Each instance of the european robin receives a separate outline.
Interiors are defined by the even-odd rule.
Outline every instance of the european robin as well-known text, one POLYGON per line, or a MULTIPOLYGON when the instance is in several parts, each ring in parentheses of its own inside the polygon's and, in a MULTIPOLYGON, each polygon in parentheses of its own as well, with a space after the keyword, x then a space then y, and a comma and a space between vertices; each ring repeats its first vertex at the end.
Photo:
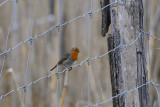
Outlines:
POLYGON ((64 67, 64 68, 68 68, 70 70, 73 68, 71 67, 76 61, 77 59, 78 61, 78 53, 80 52, 78 48, 76 47, 73 48, 61 58, 58 62, 59 63, 55 65, 50 71, 54 70, 57 66, 57 65, 60 66, 60 65, 64 67))

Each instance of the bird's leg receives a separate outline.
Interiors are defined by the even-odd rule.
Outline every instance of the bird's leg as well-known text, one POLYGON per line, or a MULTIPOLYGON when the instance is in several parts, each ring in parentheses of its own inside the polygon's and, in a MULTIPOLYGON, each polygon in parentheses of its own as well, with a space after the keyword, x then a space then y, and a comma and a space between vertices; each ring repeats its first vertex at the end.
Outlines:
POLYGON ((70 67, 69 66, 68 71, 71 71, 72 69, 72 67, 70 67))
POLYGON ((72 69, 72 67, 67 68, 64 64, 63 67, 69 71, 73 70, 72 69))

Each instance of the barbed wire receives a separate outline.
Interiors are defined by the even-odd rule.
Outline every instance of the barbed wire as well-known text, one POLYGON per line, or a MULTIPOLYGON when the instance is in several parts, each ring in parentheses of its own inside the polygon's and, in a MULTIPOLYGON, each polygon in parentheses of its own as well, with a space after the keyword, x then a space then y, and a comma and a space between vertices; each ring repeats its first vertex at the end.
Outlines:
MULTIPOLYGON (((151 84, 155 86, 159 86, 160 84, 156 84, 152 81, 150 81, 137 87, 133 89, 131 89, 127 91, 125 91, 115 96, 114 96, 107 100, 102 102, 99 102, 91 106, 91 107, 95 107, 96 106, 101 105, 110 101, 115 98, 128 93, 138 90, 138 89, 143 87, 144 86, 149 85, 147 84, 151 84)), ((157 88, 156 87, 156 89, 157 89, 157 88)))
MULTIPOLYGON (((15 92, 19 91, 20 89, 24 89, 25 86, 25 88, 29 87, 34 84, 40 81, 41 80, 46 79, 44 78, 49 78, 53 75, 57 75, 57 72, 53 73, 52 73, 46 76, 44 76, 36 80, 31 82, 27 85, 22 85, 24 86, 19 87, 16 89, 10 91, 5 94, 4 94, 0 96, 0 100, 12 93, 15 92)), ((97 56, 94 57, 89 59, 90 61, 94 60, 98 58, 100 58, 110 53, 115 51, 115 50, 120 48, 122 46, 123 47, 132 46, 141 36, 143 32, 140 32, 139 34, 133 42, 129 44, 121 44, 116 47, 113 49, 101 55, 97 56)), ((88 58, 82 61, 78 64, 74 65, 73 68, 80 66, 84 63, 87 62, 88 58)), ((65 69, 61 72, 58 73, 61 74, 67 71, 69 69, 65 69)), ((155 84, 155 85, 160 87, 160 84, 155 84)))
MULTIPOLYGON (((123 45, 121 44, 113 49, 101 55, 97 56, 94 57, 89 59, 89 61, 96 60, 94 59, 100 58, 110 53, 115 51, 117 49, 121 47, 123 47, 132 46, 138 39, 138 37, 139 39, 142 34, 142 32, 139 33, 139 34, 133 42, 129 44, 125 44, 123 45)), ((5 97, 9 94, 13 92, 17 91, 24 88, 24 87, 28 88, 27 87, 31 86, 31 85, 36 83, 41 80, 45 78, 48 78, 52 76, 53 75, 57 75, 57 72, 56 73, 52 73, 47 76, 44 76, 34 81, 29 83, 28 85, 24 85, 20 87, 15 90, 13 90, 5 94, 0 96, 0 100, 5 97)), ((82 61, 81 62, 81 63, 75 65, 71 68, 74 68, 78 66, 81 66, 83 63, 88 61, 88 58, 82 61)), ((58 73, 59 74, 61 74, 65 72, 66 71, 68 70, 66 69, 62 70, 64 71, 58 73)))
MULTIPOLYGON (((140 29, 140 32, 134 41, 128 44, 121 44, 116 47, 113 49, 101 55, 97 56, 96 56, 92 58, 89 57, 89 48, 91 32, 91 26, 92 22, 90 22, 89 26, 90 31, 89 31, 88 53, 88 58, 82 61, 78 64, 74 65, 73 68, 77 67, 82 65, 83 63, 88 62, 88 106, 90 107, 94 107, 100 105, 101 105, 110 101, 113 99, 122 95, 126 95, 126 94, 137 90, 142 87, 147 85, 150 84, 154 86, 157 93, 158 99, 159 97, 159 93, 157 89, 157 86, 160 87, 160 84, 156 84, 151 80, 146 83, 139 86, 135 88, 128 90, 125 89, 123 92, 117 95, 112 97, 105 101, 96 103, 97 104, 91 105, 90 104, 90 97, 89 77, 89 61, 91 61, 109 54, 109 53, 113 52, 117 49, 123 48, 124 47, 133 46, 136 42, 142 35, 143 34, 149 35, 150 36, 154 39, 160 40, 160 38, 153 36, 151 34, 144 31, 140 29)), ((33 37, 32 35, 28 38, 9 49, 4 51, 5 52, 0 53, 0 55, 4 55, 20 46, 21 45, 31 40, 35 40, 35 39, 40 37, 44 35, 53 29, 58 27, 58 30, 61 27, 78 19, 81 18, 85 17, 87 15, 93 15, 104 9, 109 6, 115 4, 119 2, 120 1, 115 1, 101 8, 97 9, 97 10, 92 12, 92 6, 90 11, 83 14, 83 15, 76 17, 69 21, 64 22, 66 23, 60 24, 59 23, 56 25, 51 27, 42 33, 33 37)), ((25 85, 22 86, 8 92, 7 93, 0 96, 0 100, 12 93, 15 92, 19 91, 21 89, 26 89, 26 88, 31 86, 36 83, 46 78, 50 78, 53 75, 57 75, 57 72, 56 73, 52 73, 46 76, 44 76, 36 80, 31 82, 28 84, 27 85, 25 81, 25 85)), ((29 58, 29 51, 28 53, 28 59, 27 61, 26 72, 28 68, 29 58)), ((58 72, 59 75, 60 74, 61 74, 67 71, 68 71, 68 69, 64 69, 62 72, 58 72)), ((7 2, 7 1, 11 1, 9 0, 3 1, 0 5, 1 6, 7 2)), ((57 48, 57 58, 58 56, 58 46, 57 48)), ((92 21, 92 18, 90 17, 90 21, 92 21)), ((58 96, 57 99, 58 101, 58 96)), ((31 46, 30 44, 29 46, 31 46)), ((58 71, 58 69, 56 70, 58 71)), ((26 73, 25 75, 27 75, 26 73)), ((92 3, 92 0, 91 1, 92 3)), ((32 23, 33 25, 33 22, 32 23)))
MULTIPOLYGON (((84 13, 84 14, 74 18, 71 20, 67 21, 62 24, 55 25, 50 27, 50 28, 46 30, 42 33, 38 35, 36 35, 31 38, 30 37, 19 43, 11 48, 8 48, 10 49, 3 51, 1 54, 0 52, 0 56, 6 54, 15 49, 21 45, 29 41, 30 39, 35 40, 35 39, 40 37, 44 35, 55 28, 57 29, 58 26, 59 28, 65 26, 65 25, 70 23, 81 18, 83 18, 91 13, 89 12, 91 11, 84 13)), ((93 15, 104 9, 109 6, 114 4, 118 3, 118 1, 114 1, 116 2, 113 2, 101 8, 97 9, 97 10, 92 12, 93 15)))
POLYGON ((133 89, 126 91, 126 90, 119 94, 108 99, 108 100, 101 102, 99 102, 91 106, 91 107, 95 107, 99 105, 101 105, 110 101, 113 99, 122 95, 124 95, 133 91, 139 90, 138 89, 143 87, 144 86, 148 85, 148 84, 152 82, 148 82, 146 83, 141 85, 133 89))
POLYGON ((118 96, 124 95, 131 92, 138 90, 138 89, 144 87, 142 86, 147 86, 149 84, 153 85, 155 88, 158 96, 159 98, 159 93, 157 87, 156 86, 160 87, 160 84, 156 84, 151 80, 152 81, 148 81, 148 82, 137 87, 129 90, 127 92, 126 90, 119 94, 110 98, 109 99, 102 102, 99 102, 93 105, 91 105, 91 107, 95 107, 99 105, 101 105, 110 101, 114 99, 115 98, 120 97, 118 96))
POLYGON ((139 30, 142 32, 146 35, 147 35, 147 38, 149 36, 153 38, 153 39, 160 40, 160 38, 157 37, 150 34, 151 33, 146 32, 141 29, 139 30))
MULTIPOLYGON (((34 81, 29 83, 30 84, 24 85, 16 89, 10 91, 5 94, 4 94, 0 96, 0 100, 12 93, 14 92, 18 92, 21 88, 22 89, 32 86, 34 84, 35 84, 41 80, 46 79, 44 78, 49 78, 54 75, 57 75, 57 72, 53 73, 52 73, 46 76, 44 76, 34 81)), ((151 82, 148 82, 144 84, 142 84, 142 85, 128 91, 124 91, 124 92, 112 97, 109 99, 103 102, 99 102, 93 105, 91 105, 89 106, 94 107, 105 103, 110 101, 111 100, 124 94, 126 94, 130 92, 134 91, 150 83, 151 84, 154 86, 156 86, 160 87, 160 84, 157 83, 156 85, 153 81, 149 81, 151 82)), ((124 47, 131 46, 140 38, 143 32, 140 32, 139 34, 133 42, 129 44, 123 44, 123 45, 121 44, 113 49, 101 55, 93 57, 94 58, 89 59, 90 61, 94 60, 98 58, 100 58, 110 53, 116 51, 114 50, 121 48, 119 47, 124 47)), ((73 68, 80 66, 84 63, 87 62, 88 58, 82 61, 81 62, 81 63, 74 65, 73 68)), ((58 73, 61 74, 69 70, 67 69, 65 69, 61 72, 58 73)))

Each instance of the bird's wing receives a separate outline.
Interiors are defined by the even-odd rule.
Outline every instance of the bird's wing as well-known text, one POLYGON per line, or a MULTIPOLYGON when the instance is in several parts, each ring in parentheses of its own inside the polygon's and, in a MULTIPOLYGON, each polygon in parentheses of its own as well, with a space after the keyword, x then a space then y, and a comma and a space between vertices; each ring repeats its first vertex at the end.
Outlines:
POLYGON ((66 53, 61 59, 60 61, 59 59, 58 65, 63 63, 63 61, 67 60, 70 54, 71 53, 66 53))
MULTIPOLYGON (((61 58, 62 59, 58 61, 58 65, 62 64, 63 62, 63 61, 67 60, 70 54, 71 53, 67 53, 61 58)), ((57 64, 50 70, 51 71, 57 67, 57 64)))

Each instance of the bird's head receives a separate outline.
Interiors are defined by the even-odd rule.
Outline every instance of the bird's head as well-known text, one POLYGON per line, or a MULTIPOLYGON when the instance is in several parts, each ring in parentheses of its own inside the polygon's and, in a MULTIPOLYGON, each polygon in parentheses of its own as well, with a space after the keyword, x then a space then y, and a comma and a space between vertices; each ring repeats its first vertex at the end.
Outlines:
POLYGON ((76 61, 78 58, 78 53, 81 51, 76 47, 75 47, 71 49, 70 52, 72 56, 73 61, 76 61))
POLYGON ((71 49, 70 52, 70 53, 74 51, 75 52, 79 53, 81 51, 76 47, 75 47, 71 49))

